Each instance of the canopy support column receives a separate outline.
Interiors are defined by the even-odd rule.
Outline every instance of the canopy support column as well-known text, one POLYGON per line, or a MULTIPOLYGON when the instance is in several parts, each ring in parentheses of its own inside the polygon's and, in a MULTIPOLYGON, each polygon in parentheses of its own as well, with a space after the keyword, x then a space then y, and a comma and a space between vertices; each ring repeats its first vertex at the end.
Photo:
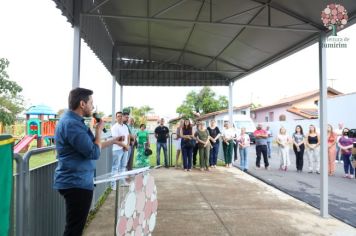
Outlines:
POLYGON ((73 59, 72 78, 72 89, 76 88, 80 86, 80 64, 81 48, 81 44, 80 23, 80 13, 82 4, 82 0, 77 0, 79 1, 73 1, 73 5, 74 11, 73 10, 74 17, 73 28, 74 32, 73 51, 73 59))
POLYGON ((232 126, 233 123, 233 96, 232 92, 233 88, 233 82, 230 82, 229 85, 229 98, 228 109, 229 117, 229 121, 232 126))
POLYGON ((112 77, 112 123, 113 125, 116 121, 116 77, 114 74, 112 77))
POLYGON ((320 190, 320 214, 323 218, 328 216, 328 157, 327 128, 327 89, 326 66, 326 50, 323 46, 323 43, 326 39, 326 34, 321 32, 319 40, 319 87, 320 91, 319 104, 320 140, 320 151, 321 167, 320 190))
POLYGON ((123 111, 123 85, 120 85, 120 111, 123 111))

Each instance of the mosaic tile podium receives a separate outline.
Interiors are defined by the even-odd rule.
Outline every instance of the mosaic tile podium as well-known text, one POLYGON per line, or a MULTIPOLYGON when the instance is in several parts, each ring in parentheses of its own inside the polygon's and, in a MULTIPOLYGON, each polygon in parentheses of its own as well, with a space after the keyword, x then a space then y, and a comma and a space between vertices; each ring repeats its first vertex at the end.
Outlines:
POLYGON ((120 236, 128 236, 151 235, 156 225, 157 209, 158 205, 157 196, 157 189, 153 176, 148 173, 152 170, 148 167, 146 167, 121 173, 111 174, 111 173, 96 177, 94 180, 94 184, 101 184, 116 181, 115 216, 115 235, 120 236), (120 189, 127 188, 127 190, 123 195, 123 201, 121 198, 120 189), (120 182, 127 182, 129 186, 120 186, 120 182))

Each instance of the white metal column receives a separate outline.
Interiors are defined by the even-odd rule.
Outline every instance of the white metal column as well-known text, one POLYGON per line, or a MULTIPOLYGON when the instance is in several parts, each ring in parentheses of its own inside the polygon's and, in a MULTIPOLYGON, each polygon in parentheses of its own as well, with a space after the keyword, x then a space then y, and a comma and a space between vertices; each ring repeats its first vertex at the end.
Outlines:
POLYGON ((326 34, 321 32, 319 40, 319 87, 320 91, 319 104, 319 110, 320 132, 321 143, 320 146, 321 172, 320 185, 320 214, 323 218, 328 216, 328 157, 327 134, 327 89, 326 66, 326 50, 323 46, 323 42, 325 42, 326 38, 326 34))
POLYGON ((123 111, 123 85, 120 85, 120 111, 123 111))
POLYGON ((113 125, 116 121, 116 76, 114 76, 116 75, 112 76, 112 123, 113 125))
POLYGON ((229 121, 232 126, 233 123, 233 92, 232 94, 233 86, 233 82, 230 82, 229 85, 229 100, 228 107, 229 117, 229 121))
POLYGON ((73 28, 74 32, 73 51, 73 58, 72 79, 72 89, 76 88, 80 86, 80 64, 81 44, 80 23, 80 18, 81 2, 80 0, 78 1, 73 1, 73 5, 74 9, 73 14, 74 14, 73 19, 74 17, 73 28))

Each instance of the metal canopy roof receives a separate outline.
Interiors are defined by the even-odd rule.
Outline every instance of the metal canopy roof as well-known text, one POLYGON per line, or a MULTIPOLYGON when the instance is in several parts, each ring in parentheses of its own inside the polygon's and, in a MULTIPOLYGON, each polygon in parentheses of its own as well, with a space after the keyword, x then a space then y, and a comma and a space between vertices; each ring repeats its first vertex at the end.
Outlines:
MULTIPOLYGON (((321 31, 328 31, 323 25, 320 18, 321 12, 330 1, 318 0, 273 0, 145 0, 82 0, 82 7, 72 6, 81 1, 61 0, 54 0, 62 12, 73 25, 77 25, 79 21, 76 17, 76 9, 79 7, 81 35, 89 46, 112 74, 117 76, 117 80, 120 85, 193 86, 226 85, 291 54, 317 41, 321 31)), ((349 18, 348 26, 354 23, 356 16, 356 1, 352 0, 338 1, 347 9, 349 18)))

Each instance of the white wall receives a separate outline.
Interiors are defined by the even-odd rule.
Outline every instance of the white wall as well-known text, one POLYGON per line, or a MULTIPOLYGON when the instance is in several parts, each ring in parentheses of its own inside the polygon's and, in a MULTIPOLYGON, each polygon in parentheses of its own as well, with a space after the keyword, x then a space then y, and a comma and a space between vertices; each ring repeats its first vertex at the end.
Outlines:
MULTIPOLYGON (((344 123, 344 127, 351 128, 349 129, 356 128, 356 93, 352 94, 347 95, 328 98, 327 103, 327 109, 328 123, 332 125, 336 129, 339 122, 344 123)), ((296 125, 300 125, 303 127, 304 133, 308 132, 309 125, 314 124, 319 131, 319 119, 314 119, 312 120, 298 120, 279 122, 280 121, 270 122, 262 122, 264 129, 268 124, 273 133, 274 137, 277 135, 281 126, 286 127, 287 133, 291 135, 294 131, 296 125)))
POLYGON ((344 127, 350 128, 356 128, 356 93, 352 93, 354 94, 349 94, 341 96, 334 97, 328 99, 327 107, 328 111, 328 119, 329 123, 335 127, 341 122, 344 123, 344 127))
MULTIPOLYGON (((226 113, 217 114, 219 115, 214 116, 214 118, 217 122, 217 126, 220 128, 224 127, 223 126, 223 122, 222 121, 227 114, 228 116, 228 112, 224 112, 226 113)), ((249 108, 238 110, 234 110, 233 115, 240 114, 238 115, 242 115, 242 114, 247 116, 250 117, 250 108, 248 107, 249 108)), ((209 117, 209 118, 201 121, 205 122, 203 121, 207 122, 206 123, 207 128, 210 124, 209 122, 213 119, 213 117, 209 117)))

